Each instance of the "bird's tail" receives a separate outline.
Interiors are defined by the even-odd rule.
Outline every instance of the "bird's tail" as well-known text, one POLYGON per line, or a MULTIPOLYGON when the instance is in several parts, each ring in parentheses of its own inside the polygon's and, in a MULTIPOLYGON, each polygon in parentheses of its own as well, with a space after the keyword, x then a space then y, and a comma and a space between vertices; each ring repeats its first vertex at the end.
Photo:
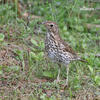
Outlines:
POLYGON ((85 63, 87 63, 89 62, 85 60, 80 57, 78 57, 77 60, 85 63))
POLYGON ((76 61, 80 61, 86 63, 87 63, 89 62, 83 59, 79 56, 74 56, 72 60, 76 61))
POLYGON ((78 60, 82 62, 88 63, 88 61, 82 59, 78 60))

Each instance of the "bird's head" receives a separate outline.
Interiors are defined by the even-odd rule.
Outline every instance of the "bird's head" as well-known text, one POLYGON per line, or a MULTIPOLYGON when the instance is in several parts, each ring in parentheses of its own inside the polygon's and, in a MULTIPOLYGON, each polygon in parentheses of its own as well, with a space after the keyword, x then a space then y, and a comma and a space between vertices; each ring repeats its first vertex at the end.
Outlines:
POLYGON ((47 28, 49 32, 58 33, 58 25, 54 22, 50 21, 46 21, 46 22, 41 23, 44 24, 46 28, 47 28))

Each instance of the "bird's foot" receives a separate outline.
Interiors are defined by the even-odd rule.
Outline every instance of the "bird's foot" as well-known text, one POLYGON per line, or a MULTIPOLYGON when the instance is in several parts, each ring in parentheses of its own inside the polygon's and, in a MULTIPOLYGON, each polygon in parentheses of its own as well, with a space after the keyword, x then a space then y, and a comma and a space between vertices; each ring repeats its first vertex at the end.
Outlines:
POLYGON ((64 89, 68 88, 68 84, 65 84, 64 87, 64 89))
POLYGON ((56 83, 56 84, 60 82, 61 81, 59 77, 58 76, 56 80, 53 81, 56 83))
POLYGON ((60 78, 56 78, 58 79, 54 80, 54 82, 59 83, 61 81, 60 78))
POLYGON ((69 84, 68 86, 68 80, 66 80, 66 82, 64 86, 64 89, 68 88, 69 84))
POLYGON ((60 79, 56 79, 56 83, 59 83, 61 80, 60 79))
POLYGON ((58 74, 56 81, 55 79, 56 83, 58 83, 62 80, 60 80, 60 75, 59 77, 60 73, 60 68, 58 74))

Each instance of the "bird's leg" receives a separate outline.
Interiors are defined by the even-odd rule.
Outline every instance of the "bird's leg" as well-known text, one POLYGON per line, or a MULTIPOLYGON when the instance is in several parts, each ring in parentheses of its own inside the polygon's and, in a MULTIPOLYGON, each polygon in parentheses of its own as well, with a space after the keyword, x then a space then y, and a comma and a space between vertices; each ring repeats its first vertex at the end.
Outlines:
POLYGON ((60 82, 60 69, 61 65, 59 64, 57 65, 59 66, 58 73, 56 81, 57 83, 60 82))
POLYGON ((67 74, 65 86, 66 88, 68 85, 68 80, 69 70, 69 66, 66 66, 66 70, 67 74))
POLYGON ((60 81, 60 76, 59 78, 60 74, 60 67, 58 70, 57 80, 55 81, 58 82, 60 81))

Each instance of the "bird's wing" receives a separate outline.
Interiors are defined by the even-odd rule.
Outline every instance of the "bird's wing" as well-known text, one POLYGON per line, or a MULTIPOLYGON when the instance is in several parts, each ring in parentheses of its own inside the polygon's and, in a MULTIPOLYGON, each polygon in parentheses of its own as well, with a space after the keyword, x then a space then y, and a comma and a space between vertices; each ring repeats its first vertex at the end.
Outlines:
POLYGON ((60 45, 63 50, 63 51, 68 52, 76 56, 77 56, 77 52, 76 54, 73 49, 72 49, 70 45, 67 44, 69 43, 67 43, 63 40, 59 43, 62 43, 60 45))
POLYGON ((81 60, 81 56, 80 58, 77 53, 75 53, 73 49, 64 41, 58 43, 60 43, 60 48, 65 52, 67 52, 71 54, 72 56, 72 60, 77 60, 83 62, 88 63, 86 60, 82 59, 81 60))

